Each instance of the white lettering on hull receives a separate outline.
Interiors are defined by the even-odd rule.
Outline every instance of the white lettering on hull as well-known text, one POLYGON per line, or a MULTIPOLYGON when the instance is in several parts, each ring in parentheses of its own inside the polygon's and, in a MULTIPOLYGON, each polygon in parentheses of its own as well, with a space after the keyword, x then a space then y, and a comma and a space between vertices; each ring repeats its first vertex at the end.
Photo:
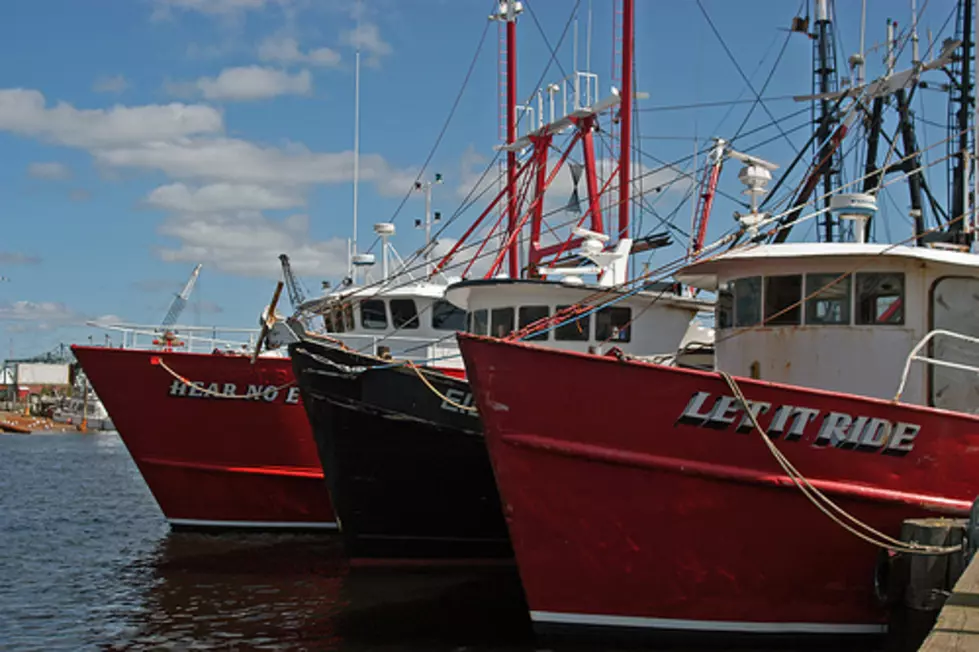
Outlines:
POLYGON ((193 381, 189 384, 175 378, 170 385, 168 395, 172 397, 183 398, 199 398, 220 400, 224 396, 249 396, 248 400, 295 405, 299 404, 301 397, 299 387, 294 385, 289 387, 287 392, 283 387, 274 385, 248 384, 246 390, 240 393, 237 383, 193 381))
POLYGON ((867 415, 854 415, 837 411, 822 412, 818 409, 789 405, 780 405, 773 410, 771 403, 748 400, 748 412, 734 396, 723 395, 713 398, 709 392, 699 391, 694 393, 674 425, 685 425, 726 431, 736 424, 735 432, 746 433, 754 428, 749 412, 755 416, 763 426, 762 417, 770 414, 765 432, 772 439, 782 438, 786 441, 798 441, 811 438, 811 446, 903 456, 912 451, 921 426, 913 423, 898 422, 867 415))

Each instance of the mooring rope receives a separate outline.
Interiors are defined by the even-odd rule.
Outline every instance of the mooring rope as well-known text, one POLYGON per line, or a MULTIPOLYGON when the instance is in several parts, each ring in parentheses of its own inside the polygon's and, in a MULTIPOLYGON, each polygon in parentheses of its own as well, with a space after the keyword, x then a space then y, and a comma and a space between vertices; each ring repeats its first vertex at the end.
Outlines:
POLYGON ((156 364, 162 368, 182 383, 199 391, 205 395, 218 398, 241 400, 250 400, 263 397, 273 392, 278 392, 297 383, 295 379, 285 384, 274 387, 267 387, 263 391, 256 393, 247 393, 243 395, 235 394, 226 394, 219 392, 215 392, 199 385, 182 376, 166 364, 161 358, 156 358, 156 364))
POLYGON ((896 552, 925 555, 946 555, 962 551, 962 545, 948 546, 934 546, 898 540, 883 533, 857 518, 837 505, 816 488, 800 473, 774 444, 760 424, 738 384, 731 375, 724 371, 716 371, 725 381, 772 455, 796 486, 810 502, 837 524, 855 536, 875 546, 896 552), (853 523, 856 527, 846 523, 832 511, 853 523), (861 532, 857 528, 863 528, 866 532, 861 532))
POLYGON ((412 369, 429 389, 437 396, 450 405, 459 409, 471 412, 477 412, 477 407, 467 406, 459 403, 451 399, 437 389, 425 376, 421 369, 409 360, 404 366, 412 369))

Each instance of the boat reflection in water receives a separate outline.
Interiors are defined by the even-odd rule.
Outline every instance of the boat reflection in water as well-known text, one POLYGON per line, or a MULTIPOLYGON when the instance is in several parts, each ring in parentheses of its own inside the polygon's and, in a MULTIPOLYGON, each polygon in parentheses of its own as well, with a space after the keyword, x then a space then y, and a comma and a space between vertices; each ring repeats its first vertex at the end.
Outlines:
POLYGON ((472 570, 350 567, 342 554, 340 540, 308 534, 244 534, 232 537, 190 532, 173 532, 161 540, 153 556, 134 563, 129 571, 145 587, 140 600, 124 620, 130 625, 119 631, 115 641, 107 641, 113 650, 159 646, 282 649, 365 650, 388 644, 400 650, 453 649, 463 645, 482 650, 532 651, 532 639, 519 580, 513 567, 472 570))

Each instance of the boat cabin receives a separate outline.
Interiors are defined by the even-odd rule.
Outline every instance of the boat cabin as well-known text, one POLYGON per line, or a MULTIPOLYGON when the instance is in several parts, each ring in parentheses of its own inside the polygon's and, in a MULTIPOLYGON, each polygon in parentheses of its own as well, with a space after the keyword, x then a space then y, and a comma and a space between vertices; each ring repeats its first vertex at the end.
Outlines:
POLYGON ((712 303, 680 294, 674 285, 656 284, 634 294, 626 289, 583 284, 529 279, 496 278, 464 281, 449 286, 444 297, 470 314, 466 330, 475 334, 502 337, 565 309, 589 301, 608 304, 594 311, 525 337, 527 341, 558 349, 585 352, 605 351, 614 346, 630 354, 675 356, 683 343, 710 345, 711 333, 691 322, 698 313, 712 308, 712 303))
POLYGON ((352 349, 374 355, 390 355, 394 358, 420 360, 437 359, 440 366, 462 367, 454 333, 465 329, 466 313, 443 298, 446 284, 421 281, 389 288, 382 285, 345 288, 304 304, 303 310, 322 317, 326 333, 352 349))
POLYGON ((689 266, 677 276, 687 284, 717 292, 715 356, 716 367, 733 374, 784 383, 893 400, 901 387, 901 401, 967 412, 979 412, 979 373, 961 366, 979 366, 979 336, 979 255, 943 249, 862 243, 801 243, 762 245, 735 251, 689 266), (912 351, 921 343, 920 355, 939 362, 912 360, 902 387, 902 379, 912 351), (957 336, 934 331, 953 331, 957 336))

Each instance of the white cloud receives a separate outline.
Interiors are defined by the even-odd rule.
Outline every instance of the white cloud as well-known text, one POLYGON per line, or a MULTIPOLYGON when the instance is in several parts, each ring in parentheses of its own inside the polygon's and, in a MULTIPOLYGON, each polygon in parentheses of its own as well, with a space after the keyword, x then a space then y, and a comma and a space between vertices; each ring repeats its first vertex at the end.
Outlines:
POLYGON ((296 274, 320 276, 325 279, 338 277, 346 272, 347 242, 339 237, 324 241, 314 241, 309 234, 309 218, 305 215, 294 215, 281 220, 273 220, 255 211, 240 211, 232 214, 206 214, 174 215, 166 219, 160 229, 161 234, 178 239, 179 247, 162 249, 158 252, 163 260, 173 262, 204 262, 228 273, 250 276, 277 278, 280 273, 279 253, 287 253, 296 274))
POLYGON ((300 49, 298 41, 294 38, 286 36, 273 36, 266 39, 259 45, 258 54, 260 60, 288 64, 297 64, 301 63, 318 66, 333 67, 339 65, 341 58, 340 53, 328 47, 322 47, 304 52, 300 49))
POLYGON ((34 178, 55 180, 68 179, 71 175, 71 171, 69 167, 64 164, 56 162, 35 162, 28 165, 28 174, 34 178))
POLYGON ((117 94, 122 92, 128 87, 128 83, 124 76, 120 74, 112 76, 103 76, 96 79, 92 87, 92 91, 103 93, 113 93, 117 94))
POLYGON ((156 0, 152 19, 157 20, 163 20, 169 18, 173 10, 192 11, 212 15, 231 15, 251 10, 259 10, 271 3, 286 4, 284 0, 156 0))
POLYGON ((175 103, 165 105, 149 105, 130 107, 119 105, 106 109, 81 110, 63 102, 48 108, 43 94, 35 90, 19 89, 1 89, 0 94, 0 129, 63 145, 88 148, 123 146, 199 134, 219 132, 223 130, 223 118, 220 112, 210 106, 175 103))
POLYGON ((341 42, 354 48, 360 48, 369 55, 366 61, 367 65, 378 65, 381 58, 392 53, 392 46, 381 37, 378 26, 374 23, 366 22, 353 29, 344 31, 340 37, 341 42))
POLYGON ((34 329, 43 330, 51 330, 58 327, 83 323, 85 318, 62 303, 48 302, 17 301, 10 303, 0 303, 0 322, 8 322, 28 324, 34 329))
POLYGON ((96 323, 105 325, 124 322, 125 320, 118 315, 114 314, 106 314, 96 317, 90 320, 96 323))
POLYGON ((41 262, 41 260, 38 256, 30 255, 19 252, 8 252, 0 251, 0 264, 9 265, 16 265, 37 264, 41 262))
POLYGON ((279 190, 252 184, 217 183, 194 189, 183 183, 175 183, 155 188, 146 199, 147 203, 159 208, 183 213, 208 213, 241 210, 262 210, 291 208, 304 205, 306 200, 294 191, 279 190))
MULTIPOLYGON (((97 150, 93 152, 97 162, 105 166, 153 169, 161 171, 175 179, 200 179, 217 182, 287 186, 347 183, 353 179, 353 153, 349 151, 330 153, 313 152, 301 145, 292 145, 286 148, 263 147, 244 140, 224 138, 194 139, 184 138, 166 142, 152 142, 136 146, 97 150)), ((407 192, 414 177, 412 169, 395 169, 379 154, 365 154, 360 156, 360 178, 365 182, 373 182, 380 193, 390 196, 396 196, 407 192)))
POLYGON ((308 94, 312 88, 312 79, 308 70, 302 70, 294 74, 281 70, 253 65, 242 67, 228 68, 221 71, 217 77, 203 77, 193 82, 164 82, 165 91, 177 96, 187 96, 199 94, 210 100, 249 101, 266 99, 289 94, 308 94))

